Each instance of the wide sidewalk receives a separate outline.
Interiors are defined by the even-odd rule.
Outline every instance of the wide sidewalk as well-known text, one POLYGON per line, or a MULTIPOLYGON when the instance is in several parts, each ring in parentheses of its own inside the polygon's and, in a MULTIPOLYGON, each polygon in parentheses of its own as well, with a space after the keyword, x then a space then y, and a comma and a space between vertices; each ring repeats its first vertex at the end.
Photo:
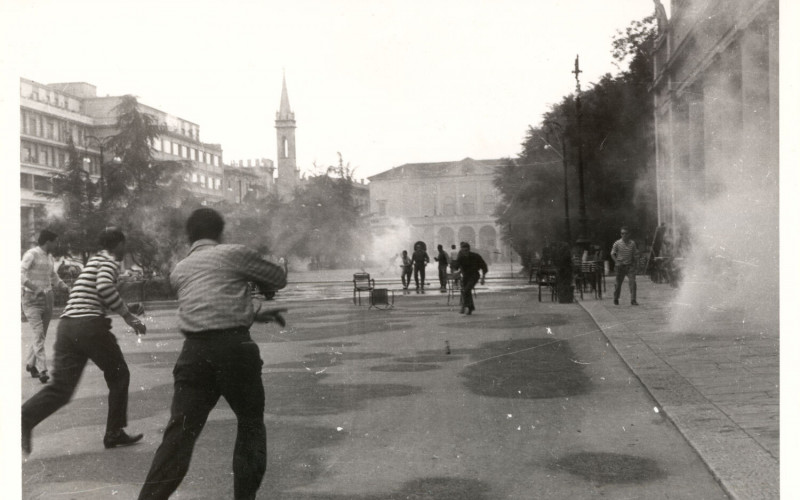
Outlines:
POLYGON ((664 412, 696 450, 733 499, 779 498, 779 326, 777 320, 773 324, 751 323, 741 311, 708 309, 688 326, 678 327, 670 322, 685 304, 679 303, 679 291, 665 284, 655 284, 645 276, 638 276, 638 306, 631 306, 628 285, 624 282, 619 306, 613 304, 613 277, 608 278, 606 291, 601 301, 588 294, 579 303, 590 314, 614 347, 658 403, 658 411, 664 412))

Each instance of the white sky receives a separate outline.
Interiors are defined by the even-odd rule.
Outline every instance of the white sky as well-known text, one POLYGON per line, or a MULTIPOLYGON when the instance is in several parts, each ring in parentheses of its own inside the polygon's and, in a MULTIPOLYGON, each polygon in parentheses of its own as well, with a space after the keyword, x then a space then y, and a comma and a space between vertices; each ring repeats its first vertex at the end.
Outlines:
POLYGON ((135 94, 142 102, 201 125, 201 141, 222 144, 224 159, 276 158, 274 119, 279 106, 282 74, 285 69, 290 101, 297 120, 297 154, 300 170, 310 171, 314 162, 325 166, 338 162, 337 151, 356 169, 356 177, 366 177, 405 163, 517 156, 528 125, 538 123, 547 107, 574 90, 573 60, 580 53, 583 88, 607 72, 616 72, 610 53, 612 38, 618 29, 653 12, 653 0, 585 0, 415 1, 318 0, 272 1, 157 1, 115 2, 28 0, 5 0, 0 7, 0 14, 6 21, 7 55, 20 76, 44 83, 83 81, 97 85, 99 95, 135 94))

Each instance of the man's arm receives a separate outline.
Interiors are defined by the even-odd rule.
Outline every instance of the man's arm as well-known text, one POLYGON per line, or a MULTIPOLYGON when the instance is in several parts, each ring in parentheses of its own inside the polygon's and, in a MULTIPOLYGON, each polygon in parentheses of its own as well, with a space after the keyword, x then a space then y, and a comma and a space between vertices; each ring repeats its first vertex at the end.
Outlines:
POLYGON ((144 324, 130 312, 119 294, 116 285, 116 281, 118 270, 117 264, 112 261, 104 259, 100 265, 97 274, 96 285, 98 294, 108 308, 120 315, 129 326, 133 327, 137 334, 146 334, 146 328, 144 324))
POLYGON ((35 256, 32 251, 27 251, 23 256, 21 264, 21 286, 30 290, 37 295, 42 291, 29 280, 29 271, 33 264, 35 256))
POLYGON ((243 246, 237 246, 237 263, 241 268, 247 280, 256 283, 262 291, 271 290, 278 290, 283 288, 287 285, 286 275, 284 271, 281 267, 262 258, 258 253, 253 250, 243 246))

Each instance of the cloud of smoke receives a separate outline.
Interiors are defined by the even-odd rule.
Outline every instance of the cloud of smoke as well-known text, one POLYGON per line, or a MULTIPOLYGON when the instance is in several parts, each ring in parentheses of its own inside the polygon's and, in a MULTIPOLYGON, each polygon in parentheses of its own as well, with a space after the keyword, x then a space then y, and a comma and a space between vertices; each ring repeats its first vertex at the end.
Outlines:
POLYGON ((773 189, 755 185, 740 179, 728 181, 723 192, 713 199, 684 207, 683 213, 691 225, 692 241, 691 246, 682 263, 683 280, 673 314, 673 327, 684 330, 716 313, 726 313, 745 322, 774 323, 778 322, 779 294, 779 259, 778 200, 773 189))
POLYGON ((365 253, 367 260, 380 264, 399 268, 400 262, 400 255, 404 249, 411 253, 412 251, 412 227, 405 219, 393 217, 389 219, 389 224, 385 227, 373 229, 371 241, 371 245, 365 253))

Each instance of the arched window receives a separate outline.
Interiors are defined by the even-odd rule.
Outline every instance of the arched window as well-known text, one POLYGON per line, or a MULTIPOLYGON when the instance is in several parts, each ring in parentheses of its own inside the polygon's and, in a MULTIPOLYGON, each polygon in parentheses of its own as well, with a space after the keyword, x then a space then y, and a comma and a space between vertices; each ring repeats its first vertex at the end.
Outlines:
POLYGON ((283 136, 282 147, 282 157, 284 158, 288 158, 288 138, 284 137, 283 136))

